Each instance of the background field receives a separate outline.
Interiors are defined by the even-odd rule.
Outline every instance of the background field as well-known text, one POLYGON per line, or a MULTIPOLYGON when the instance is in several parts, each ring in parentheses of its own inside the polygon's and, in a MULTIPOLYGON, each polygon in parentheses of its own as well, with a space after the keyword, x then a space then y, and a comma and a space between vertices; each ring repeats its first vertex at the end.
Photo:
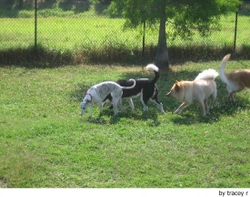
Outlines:
MULTIPOLYGON (((205 63, 197 63, 191 62, 173 67, 169 70, 161 70, 161 77, 157 84, 160 91, 159 99, 163 104, 167 114, 161 114, 152 102, 148 103, 150 111, 143 113, 139 98, 134 98, 135 112, 130 110, 126 101, 123 102, 127 110, 127 113, 120 113, 118 118, 113 117, 113 111, 106 108, 101 116, 95 104, 92 118, 88 118, 88 112, 81 118, 79 105, 83 95, 90 86, 104 80, 115 80, 121 78, 153 77, 152 73, 144 72, 141 66, 103 65, 87 66, 87 65, 40 69, 29 69, 17 67, 0 67, 0 74, 0 145, 0 187, 53 187, 75 187, 88 188, 105 187, 128 188, 136 187, 165 188, 195 187, 200 188, 248 188, 250 184, 250 160, 249 137, 250 125, 249 121, 250 113, 250 105, 249 92, 245 91, 237 94, 235 103, 230 105, 227 101, 225 85, 217 77, 218 97, 215 107, 207 118, 200 117, 200 110, 196 103, 185 109, 181 115, 171 114, 179 105, 175 100, 164 97, 176 79, 192 80, 202 70, 208 68, 214 68, 218 70, 219 60, 205 63)), ((248 68, 250 61, 229 61, 228 70, 239 68, 248 68)))
MULTIPOLYGON (((59 12, 61 16, 53 15, 56 10, 52 10, 46 18, 39 16, 37 27, 37 46, 36 50, 34 49, 35 37, 34 33, 35 21, 32 17, 33 12, 29 11, 31 17, 25 18, 25 11, 19 12, 20 18, 0 18, 0 25, 5 28, 0 29, 0 65, 13 65, 31 67, 50 67, 73 64, 90 63, 133 63, 149 61, 154 61, 158 39, 158 27, 157 25, 151 29, 146 25, 144 54, 142 45, 143 35, 143 28, 131 29, 124 29, 123 26, 125 19, 115 19, 97 15, 89 12, 79 15, 74 15, 64 16, 65 12, 59 12)), ((167 41, 170 61, 171 64, 179 63, 185 61, 193 61, 216 60, 228 52, 236 54, 238 59, 249 59, 249 16, 243 14, 239 16, 236 40, 236 51, 234 47, 235 13, 221 18, 221 30, 213 29, 210 36, 201 37, 195 30, 193 39, 181 39, 178 37, 174 39, 168 36, 172 33, 167 24, 167 32, 168 37, 167 41)))
MULTIPOLYGON (((71 16, 66 18, 58 17, 38 18, 38 43, 57 49, 65 50, 66 49, 74 50, 78 47, 98 46, 114 44, 122 44, 127 48, 142 47, 142 27, 134 30, 128 29, 124 30, 123 25, 126 19, 114 19, 106 17, 90 16, 92 17, 75 17, 71 16)), ((34 18, 0 18, 0 25, 4 27, 0 31, 1 39, 5 42, 1 42, 1 48, 10 48, 18 46, 22 46, 27 47, 34 44, 34 18)), ((221 18, 221 30, 219 31, 215 29, 211 32, 211 36, 206 37, 202 37, 197 34, 194 36, 193 40, 181 40, 178 36, 176 40, 170 39, 168 41, 168 46, 176 45, 199 44, 220 45, 231 44, 233 48, 235 21, 235 13, 221 18)), ((249 16, 240 16, 238 21, 237 42, 238 46, 249 42, 248 37, 249 28, 247 28, 250 21, 249 16)), ((156 26, 152 29, 146 26, 146 45, 157 45, 158 37, 158 26, 156 26)))

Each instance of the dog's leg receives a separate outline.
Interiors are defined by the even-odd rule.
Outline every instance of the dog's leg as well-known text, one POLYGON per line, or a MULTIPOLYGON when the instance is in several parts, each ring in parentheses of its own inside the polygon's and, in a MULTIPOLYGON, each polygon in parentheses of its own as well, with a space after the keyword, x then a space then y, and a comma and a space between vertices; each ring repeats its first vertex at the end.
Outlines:
POLYGON ((165 112, 163 108, 163 104, 157 100, 155 99, 151 99, 152 102, 156 104, 159 109, 160 109, 162 113, 166 113, 165 112))
POLYGON ((233 101, 233 93, 230 86, 228 85, 227 84, 228 97, 228 101, 231 102, 233 101))
POLYGON ((198 103, 200 106, 202 113, 203 116, 206 116, 206 112, 205 101, 201 100, 198 100, 198 103))
POLYGON ((142 99, 143 109, 143 111, 148 111, 148 107, 144 102, 142 99))
POLYGON ((101 103, 103 102, 99 103, 99 108, 101 114, 103 110, 103 104, 101 103))
POLYGON ((177 109, 174 113, 176 114, 180 114, 182 110, 183 109, 189 105, 188 103, 183 102, 177 109))
POLYGON ((231 99, 234 103, 235 101, 234 96, 234 92, 232 92, 231 95, 231 99))
POLYGON ((92 116, 92 112, 93 104, 91 101, 90 106, 90 118, 92 116))
POLYGON ((243 90, 245 86, 243 85, 239 85, 238 84, 237 89, 233 90, 231 89, 227 92, 229 92, 228 99, 229 97, 229 101, 234 102, 235 102, 234 95, 236 92, 239 92, 243 90))
POLYGON ((213 91, 215 92, 211 95, 211 99, 210 108, 212 109, 214 105, 217 95, 217 91, 213 91))
POLYGON ((229 101, 231 102, 235 102, 234 96, 234 92, 230 92, 228 96, 229 101))
MULTIPOLYGON (((112 103, 112 98, 111 94, 107 94, 109 95, 103 100, 103 108, 110 100, 112 103)), ((112 106, 108 107, 111 108, 112 108, 112 106)))
POLYGON ((134 106, 132 98, 129 98, 128 101, 130 106, 132 110, 134 110, 134 106))
POLYGON ((204 101, 204 103, 205 113, 208 114, 209 114, 209 108, 208 103, 206 98, 204 101))
POLYGON ((104 100, 106 101, 102 102, 102 107, 103 107, 110 101, 108 100, 104 100))
POLYGON ((152 102, 156 104, 159 109, 160 109, 162 113, 166 113, 165 112, 163 108, 163 104, 156 100, 151 100, 152 102))
POLYGON ((113 97, 112 99, 112 103, 114 110, 114 116, 117 116, 118 114, 117 103, 118 105, 118 99, 113 97))
POLYGON ((143 93, 143 89, 141 92, 141 102, 143 106, 143 110, 146 111, 148 111, 148 106, 146 105, 147 101, 148 100, 145 100, 143 93))
POLYGON ((158 90, 156 86, 154 86, 153 93, 153 97, 152 95, 150 100, 156 104, 159 109, 160 109, 162 113, 166 113, 165 112, 163 108, 163 104, 162 103, 158 101, 158 90))
POLYGON ((122 103, 122 99, 120 98, 118 102, 119 105, 123 113, 124 111, 125 113, 125 109, 122 103))

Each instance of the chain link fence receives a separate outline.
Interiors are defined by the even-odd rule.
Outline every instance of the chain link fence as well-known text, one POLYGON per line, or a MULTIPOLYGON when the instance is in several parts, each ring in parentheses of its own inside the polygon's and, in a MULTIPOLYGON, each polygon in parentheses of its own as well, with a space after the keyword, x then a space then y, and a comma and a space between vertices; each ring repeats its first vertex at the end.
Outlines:
MULTIPOLYGON (((19 2, 27 2, 22 7, 23 9, 15 9, 7 8, 6 11, 1 11, 0 17, 0 23, 2 28, 0 28, 0 53, 6 51, 16 50, 35 46, 35 50, 39 47, 44 47, 48 50, 53 51, 59 51, 63 53, 70 51, 77 55, 75 57, 79 63, 83 61, 82 51, 90 51, 98 53, 98 49, 102 48, 102 54, 119 52, 118 50, 110 52, 110 48, 116 49, 123 48, 133 55, 135 50, 145 56, 145 47, 149 49, 157 46, 158 36, 158 26, 152 29, 148 28, 147 25, 134 29, 124 29, 123 25, 126 20, 119 18, 110 18, 97 14, 88 1, 79 1, 73 0, 65 2, 63 0, 59 1, 54 0, 47 1, 46 5, 44 0, 28 0, 19 2), (54 9, 46 9, 50 7, 54 9), (49 1, 51 5, 48 5, 49 1)), ((212 32, 211 36, 205 38, 195 35, 193 40, 185 40, 177 38, 173 40, 169 38, 167 39, 168 47, 188 45, 196 43, 200 45, 210 45, 231 46, 235 51, 240 50, 242 46, 250 46, 250 16, 250 2, 242 5, 238 12, 221 18, 221 31, 212 32)), ((6 0, 1 0, 3 4, 7 2, 6 0)))

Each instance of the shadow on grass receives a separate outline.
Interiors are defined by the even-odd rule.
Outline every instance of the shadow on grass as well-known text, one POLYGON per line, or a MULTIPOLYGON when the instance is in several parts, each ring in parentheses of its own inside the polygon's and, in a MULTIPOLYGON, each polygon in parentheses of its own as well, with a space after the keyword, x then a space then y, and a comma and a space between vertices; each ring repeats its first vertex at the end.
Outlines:
POLYGON ((122 122, 124 118, 129 119, 133 121, 147 121, 150 127, 156 127, 160 125, 160 123, 158 119, 158 113, 161 113, 154 110, 150 110, 146 112, 136 112, 127 110, 126 112, 120 112, 119 110, 118 116, 114 116, 113 113, 113 109, 111 109, 105 108, 102 113, 101 112, 100 114, 98 109, 98 115, 93 113, 93 115, 94 116, 90 117, 87 111, 86 113, 87 119, 85 118, 81 119, 82 123, 86 121, 93 124, 104 125, 111 125, 118 124, 121 120, 122 122))
POLYGON ((155 107, 150 105, 150 109, 147 111, 143 111, 142 108, 139 108, 134 111, 128 109, 126 113, 124 113, 123 117, 137 121, 143 121, 147 122, 149 126, 154 127, 156 127, 160 125, 160 123, 158 119, 158 115, 161 114, 160 110, 157 110, 159 109, 155 107))
POLYGON ((199 108, 198 104, 192 104, 185 109, 184 109, 182 113, 178 115, 173 115, 173 117, 169 119, 175 123, 175 124, 180 125, 189 125, 199 123, 204 123, 211 124, 214 122, 218 122, 222 116, 232 116, 236 115, 236 114, 249 109, 248 103, 250 102, 247 99, 243 98, 238 98, 236 102, 232 103, 228 101, 217 101, 213 109, 210 109, 210 114, 204 117, 201 114, 200 108, 199 108))
MULTIPOLYGON (((88 64, 129 64, 140 65, 149 62, 155 61, 157 46, 145 46, 145 52, 142 56, 142 48, 132 48, 120 44, 104 45, 100 47, 89 47, 86 51, 85 47, 75 50, 55 49, 45 46, 39 42, 37 47, 31 45, 25 48, 20 47, 8 49, 0 49, 0 67, 4 67, 7 65, 30 68, 53 68, 67 65, 88 64)), ((233 48, 229 45, 219 46, 199 45, 195 45, 173 46, 168 48, 169 57, 169 61, 171 65, 182 64, 188 61, 197 62, 205 62, 219 60, 227 53, 232 53, 231 59, 249 60, 249 56, 250 46, 246 45, 243 45, 241 50, 237 53, 233 53, 233 48)))

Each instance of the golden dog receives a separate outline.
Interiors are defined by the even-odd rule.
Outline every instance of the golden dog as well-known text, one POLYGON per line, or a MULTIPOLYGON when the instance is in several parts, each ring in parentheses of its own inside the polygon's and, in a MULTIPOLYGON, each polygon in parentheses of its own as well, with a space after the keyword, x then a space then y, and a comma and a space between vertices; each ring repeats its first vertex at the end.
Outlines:
POLYGON ((174 85, 172 87, 170 91, 166 96, 176 98, 179 102, 183 102, 182 103, 177 109, 174 113, 179 114, 182 110, 184 108, 191 104, 194 100, 198 102, 202 111, 202 115, 204 116, 209 113, 209 108, 207 104, 207 99, 211 97, 211 109, 213 106, 213 104, 217 96, 217 87, 215 81, 214 81, 218 74, 214 69, 208 69, 199 74, 193 81, 179 81, 181 82, 176 81, 174 85))
POLYGON ((250 88, 250 71, 249 69, 239 70, 232 71, 231 73, 225 73, 225 69, 226 63, 230 57, 230 54, 227 54, 222 60, 220 66, 220 77, 223 82, 226 83, 228 92, 228 97, 229 101, 235 101, 233 96, 235 92, 238 92, 242 90, 246 87, 246 88, 250 88))

